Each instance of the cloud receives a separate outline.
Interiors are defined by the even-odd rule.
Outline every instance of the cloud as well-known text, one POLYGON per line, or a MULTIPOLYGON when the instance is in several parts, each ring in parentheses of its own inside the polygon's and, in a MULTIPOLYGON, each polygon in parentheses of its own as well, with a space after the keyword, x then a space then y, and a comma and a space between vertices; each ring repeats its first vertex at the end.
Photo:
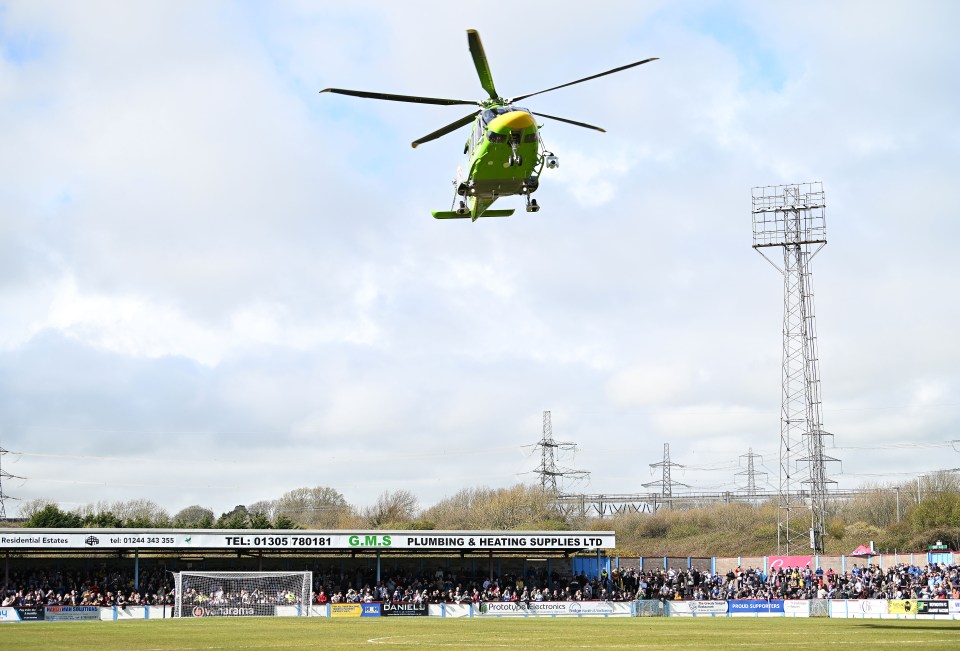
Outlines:
MULTIPOLYGON (((825 424, 841 447, 877 440, 925 443, 952 438, 957 422, 958 351, 951 328, 960 315, 950 284, 960 273, 951 245, 959 228, 949 191, 960 167, 960 97, 951 80, 959 48, 948 26, 957 11, 950 2, 916 8, 752 3, 616 3, 602 15, 583 5, 529 4, 540 40, 531 40, 531 22, 480 14, 464 25, 462 8, 438 2, 425 6, 429 23, 400 5, 117 3, 9 3, 0 17, 0 235, 0 445, 15 451, 55 450, 73 461, 22 456, 27 482, 13 494, 85 501, 156 495, 171 511, 198 501, 219 510, 281 494, 298 484, 329 483, 360 504, 372 502, 387 479, 395 487, 413 486, 425 505, 468 484, 510 485, 537 464, 520 448, 539 439, 541 411, 552 408, 557 438, 580 443, 576 466, 595 472, 588 490, 627 493, 648 477, 603 471, 621 458, 640 468, 659 459, 667 441, 693 486, 731 482, 738 457, 753 446, 775 469, 779 430, 782 280, 750 247, 749 189, 755 185, 823 179, 827 193, 828 245, 813 262, 825 424), (449 205, 461 141, 456 134, 412 151, 408 143, 466 111, 317 94, 330 86, 470 99, 482 97, 466 46, 465 28, 480 29, 499 91, 529 93, 652 55, 660 61, 525 101, 532 109, 604 126, 605 135, 550 121, 542 134, 562 165, 542 178, 541 213, 474 222, 434 222, 428 212, 449 205), (259 479, 236 487, 234 470, 259 479), (185 458, 214 460, 207 467, 177 462, 185 458), (696 467, 724 467, 698 479, 696 467)), ((918 446, 899 455, 844 454, 844 472, 928 470, 936 463, 918 446)))

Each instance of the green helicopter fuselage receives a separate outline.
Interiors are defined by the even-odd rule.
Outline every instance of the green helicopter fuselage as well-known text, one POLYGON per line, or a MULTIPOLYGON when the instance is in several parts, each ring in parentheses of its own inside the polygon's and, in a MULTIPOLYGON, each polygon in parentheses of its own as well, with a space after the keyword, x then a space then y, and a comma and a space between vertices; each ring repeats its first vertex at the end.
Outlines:
MULTIPOLYGON (((506 216, 514 211, 497 211, 491 215, 489 208, 498 197, 532 194, 539 186, 539 174, 542 164, 538 126, 533 115, 525 109, 512 106, 487 108, 479 114, 465 146, 465 152, 469 157, 466 177, 457 179, 457 193, 463 196, 469 216, 473 219, 483 216, 506 216)), ((468 216, 455 213, 457 217, 468 216)))

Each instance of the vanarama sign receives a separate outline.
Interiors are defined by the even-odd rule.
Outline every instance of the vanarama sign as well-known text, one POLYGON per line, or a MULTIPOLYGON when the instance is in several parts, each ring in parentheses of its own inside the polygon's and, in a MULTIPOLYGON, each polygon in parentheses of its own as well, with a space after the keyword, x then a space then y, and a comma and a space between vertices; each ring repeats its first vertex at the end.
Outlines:
POLYGON ((184 609, 184 614, 196 617, 216 617, 227 616, 231 617, 242 616, 255 616, 262 613, 258 613, 254 607, 248 606, 219 606, 213 607, 200 605, 184 609))

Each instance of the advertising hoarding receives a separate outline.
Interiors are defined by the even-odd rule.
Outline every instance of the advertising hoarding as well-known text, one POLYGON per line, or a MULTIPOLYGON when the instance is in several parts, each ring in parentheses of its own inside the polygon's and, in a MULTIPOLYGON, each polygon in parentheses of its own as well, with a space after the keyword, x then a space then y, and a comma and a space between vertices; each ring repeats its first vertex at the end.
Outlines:
POLYGON ((337 604, 329 604, 331 618, 354 618, 362 616, 362 609, 361 604, 355 603, 343 604, 342 602, 337 604))
POLYGON ((784 613, 784 601, 780 600, 731 600, 727 602, 728 604, 728 612, 732 615, 751 615, 780 613, 784 613))
POLYGON ((382 604, 381 611, 381 616, 428 616, 428 603, 392 603, 386 602, 382 604))
POLYGON ((368 549, 437 550, 534 550, 607 549, 615 547, 615 535, 611 532, 546 532, 374 531, 291 531, 275 530, 263 531, 229 530, 214 532, 207 530, 86 530, 82 532, 64 531, 22 530, 0 530, 0 550, 37 549, 84 549, 89 550, 138 548, 184 550, 212 549, 227 550, 247 549, 348 550, 368 549))
POLYGON ((630 602, 583 601, 579 602, 548 602, 481 602, 477 614, 484 616, 509 617, 585 617, 631 616, 630 602))

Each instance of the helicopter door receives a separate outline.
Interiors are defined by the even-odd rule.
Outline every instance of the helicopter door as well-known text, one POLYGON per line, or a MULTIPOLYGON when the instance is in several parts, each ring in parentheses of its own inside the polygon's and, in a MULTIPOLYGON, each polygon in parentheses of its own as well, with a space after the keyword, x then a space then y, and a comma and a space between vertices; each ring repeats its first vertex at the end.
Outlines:
POLYGON ((471 156, 480 143, 482 142, 484 130, 483 131, 482 121, 477 121, 474 126, 469 145, 469 152, 471 156))

